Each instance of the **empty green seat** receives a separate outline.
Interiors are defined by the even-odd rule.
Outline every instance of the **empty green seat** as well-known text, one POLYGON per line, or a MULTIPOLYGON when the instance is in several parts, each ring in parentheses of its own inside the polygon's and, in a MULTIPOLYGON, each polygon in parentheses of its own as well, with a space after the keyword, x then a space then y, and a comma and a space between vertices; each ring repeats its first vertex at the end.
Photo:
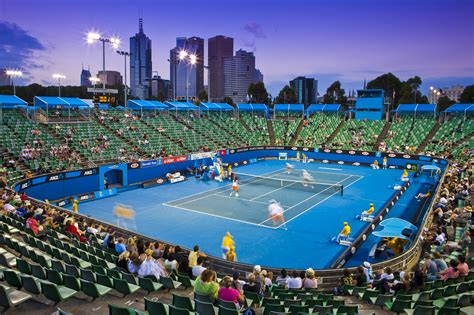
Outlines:
POLYGON ((41 283, 43 294, 49 299, 56 303, 53 305, 56 305, 61 302, 67 300, 72 297, 78 292, 64 286, 59 286, 53 283, 47 281, 43 281, 41 283))
POLYGON ((127 281, 120 279, 113 278, 113 288, 119 292, 122 293, 124 297, 130 294, 135 292, 140 289, 140 287, 136 285, 128 283, 127 281))
POLYGON ((80 282, 81 284, 82 291, 87 295, 92 298, 93 301, 98 298, 107 294, 113 289, 102 285, 87 281, 82 279, 80 282))

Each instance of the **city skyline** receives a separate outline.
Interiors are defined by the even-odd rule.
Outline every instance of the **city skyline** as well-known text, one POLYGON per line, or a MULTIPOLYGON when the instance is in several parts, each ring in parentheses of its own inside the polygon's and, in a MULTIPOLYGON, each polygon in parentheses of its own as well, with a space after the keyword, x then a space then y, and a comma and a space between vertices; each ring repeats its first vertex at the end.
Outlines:
MULTIPOLYGON (((265 74, 265 84, 273 97, 290 80, 298 76, 315 77, 319 82, 319 93, 323 95, 328 85, 335 80, 340 80, 346 91, 362 87, 363 82, 389 71, 403 79, 418 74, 423 80, 422 92, 427 94, 429 85, 444 86, 472 84, 474 73, 474 27, 469 15, 474 8, 473 1, 421 1, 385 1, 383 5, 373 0, 349 1, 345 0, 327 1, 260 1, 256 3, 245 0, 238 3, 222 3, 214 0, 202 2, 202 8, 191 9, 192 3, 186 0, 178 3, 118 2, 67 1, 49 0, 38 2, 31 0, 0 0, 0 67, 20 67, 27 71, 23 83, 55 84, 50 75, 58 71, 66 75, 65 85, 79 85, 79 75, 83 64, 96 74, 101 68, 101 50, 99 45, 88 46, 84 39, 86 33, 94 29, 107 36, 118 35, 122 41, 120 49, 129 50, 127 39, 136 33, 139 11, 143 12, 148 37, 153 41, 152 52, 153 68, 162 78, 170 78, 168 58, 177 36, 198 36, 206 40, 217 35, 224 35, 234 38, 234 51, 241 49, 254 52, 257 62, 256 66, 265 74)), ((108 47, 106 69, 123 72, 123 59, 108 47)), ((207 65, 207 48, 203 62, 207 65)))

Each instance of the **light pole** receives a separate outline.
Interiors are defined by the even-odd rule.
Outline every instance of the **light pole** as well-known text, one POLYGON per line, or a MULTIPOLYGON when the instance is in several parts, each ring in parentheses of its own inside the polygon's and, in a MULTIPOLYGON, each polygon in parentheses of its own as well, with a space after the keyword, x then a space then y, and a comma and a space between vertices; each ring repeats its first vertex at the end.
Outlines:
POLYGON ((121 51, 117 51, 118 54, 124 56, 124 107, 127 107, 127 68, 127 55, 129 58, 132 54, 129 52, 121 51))
POLYGON ((23 73, 21 72, 23 71, 15 70, 7 70, 6 73, 6 75, 10 77, 12 82, 14 95, 16 95, 16 87, 14 81, 14 77, 21 77, 23 73))
POLYGON ((59 73, 54 73, 52 76, 53 78, 58 80, 58 85, 59 97, 61 97, 61 79, 65 79, 67 77, 59 73))
MULTIPOLYGON (((103 37, 98 33, 93 32, 89 32, 87 35, 87 42, 88 44, 92 44, 98 41, 102 42, 103 56, 103 74, 105 77, 105 43, 110 43, 114 49, 118 48, 120 44, 120 39, 116 37, 111 37, 109 38, 103 37)), ((103 87, 105 90, 105 80, 103 80, 103 87)))
POLYGON ((207 102, 209 103, 211 102, 210 89, 210 72, 211 68, 208 66, 203 65, 204 68, 207 69, 208 73, 208 95, 207 102))

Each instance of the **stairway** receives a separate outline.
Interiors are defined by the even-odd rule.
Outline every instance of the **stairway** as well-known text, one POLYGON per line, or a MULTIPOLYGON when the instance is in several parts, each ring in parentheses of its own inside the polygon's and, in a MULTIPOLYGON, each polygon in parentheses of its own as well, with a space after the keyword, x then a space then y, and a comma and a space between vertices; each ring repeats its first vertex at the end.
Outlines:
POLYGON ((389 121, 387 121, 384 126, 381 132, 377 138, 375 143, 372 149, 374 151, 378 151, 379 146, 380 144, 385 138, 390 128, 391 124, 389 121))
POLYGON ((12 158, 16 161, 18 161, 17 166, 17 170, 23 173, 24 173, 30 169, 25 165, 23 161, 21 161, 14 155, 5 148, 3 148, 1 154, 2 157, 4 161, 6 161, 12 158))
POLYGON ((424 149, 434 136, 441 126, 442 125, 438 122, 436 122, 436 123, 425 138, 417 149, 416 153, 418 154, 424 150, 424 149))
POLYGON ((240 123, 247 131, 247 132, 252 133, 252 131, 245 121, 245 120, 240 118, 238 119, 240 123))
POLYGON ((329 144, 335 137, 342 128, 345 122, 344 120, 341 120, 337 127, 336 128, 331 134, 328 138, 324 143, 325 146, 329 144))
POLYGON ((271 120, 267 119, 266 121, 267 123, 267 127, 269 135, 271 145, 275 145, 275 138, 274 134, 273 125, 271 120))
POLYGON ((305 119, 301 119, 296 129, 292 139, 290 140, 289 144, 290 146, 294 146, 299 136, 299 134, 303 128, 305 119))

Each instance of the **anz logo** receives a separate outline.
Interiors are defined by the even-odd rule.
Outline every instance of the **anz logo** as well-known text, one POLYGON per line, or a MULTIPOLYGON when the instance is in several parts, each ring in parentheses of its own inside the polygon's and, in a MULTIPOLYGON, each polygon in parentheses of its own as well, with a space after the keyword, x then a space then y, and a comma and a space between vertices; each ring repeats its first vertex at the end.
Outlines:
POLYGON ((60 179, 60 176, 58 175, 53 175, 49 177, 49 181, 56 181, 60 179))
POLYGON ((21 189, 24 189, 28 187, 29 186, 28 182, 26 182, 21 185, 21 189))
POLYGON ((84 171, 84 176, 93 175, 93 170, 86 170, 88 171, 84 171))

